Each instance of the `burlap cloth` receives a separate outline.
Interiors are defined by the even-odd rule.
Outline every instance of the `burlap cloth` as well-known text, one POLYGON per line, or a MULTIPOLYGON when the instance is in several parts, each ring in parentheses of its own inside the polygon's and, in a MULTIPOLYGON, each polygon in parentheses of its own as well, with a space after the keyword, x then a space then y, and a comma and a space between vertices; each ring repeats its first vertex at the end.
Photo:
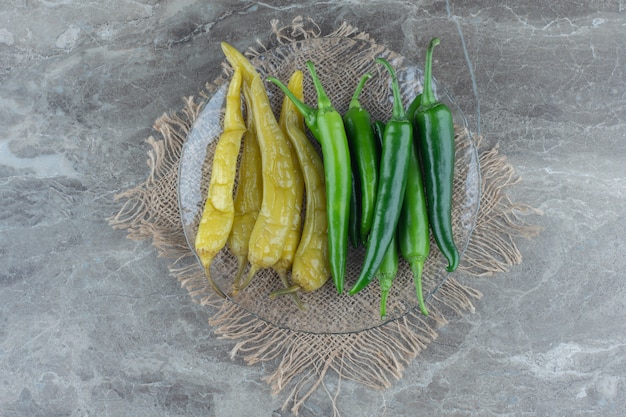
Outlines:
MULTIPOLYGON (((540 230, 526 221, 523 217, 541 213, 529 206, 511 201, 504 191, 521 180, 498 148, 482 149, 480 138, 471 135, 465 127, 457 127, 457 162, 455 174, 455 239, 465 244, 459 270, 453 275, 441 275, 445 262, 434 245, 424 275, 424 285, 430 316, 425 318, 414 306, 414 291, 409 269, 404 264, 390 296, 391 319, 383 322, 377 317, 379 293, 374 284, 359 298, 337 297, 330 283, 323 290, 304 298, 310 308, 302 314, 288 301, 268 302, 267 293, 280 285, 277 279, 271 279, 271 270, 261 273, 242 297, 234 301, 217 297, 208 285, 203 271, 188 244, 179 207, 179 164, 185 143, 206 102, 228 79, 231 70, 225 65, 223 75, 208 84, 197 98, 189 97, 180 111, 163 115, 153 124, 161 137, 149 137, 149 176, 145 182, 115 197, 125 201, 118 213, 108 219, 112 227, 126 229, 130 239, 150 239, 160 255, 171 259, 170 272, 190 294, 192 300, 210 309, 212 315, 209 322, 217 335, 235 341, 230 357, 240 357, 248 364, 266 363, 271 371, 265 378, 276 394, 288 388, 284 404, 296 415, 304 402, 321 386, 328 392, 324 383, 327 378, 346 378, 376 389, 385 389, 401 377, 404 367, 437 337, 436 329, 452 317, 457 317, 473 310, 473 301, 481 297, 480 292, 458 281, 457 277, 487 276, 506 271, 523 259, 515 243, 515 238, 535 236, 540 230), (470 173, 478 179, 475 211, 467 207, 468 168, 474 153, 477 172, 470 173)), ((319 54, 340 57, 354 64, 354 74, 362 74, 377 56, 384 56, 397 65, 402 65, 402 57, 377 44, 366 34, 347 24, 324 36, 312 20, 296 18, 289 26, 279 27, 277 21, 272 21, 273 37, 247 53, 262 73, 287 77, 295 67, 301 68, 305 59, 320 58, 319 54), (302 52, 307 40, 324 39, 325 50, 302 52), (278 48, 279 54, 263 54, 278 48)), ((389 113, 388 84, 382 77, 377 87, 367 87, 373 92, 361 100, 374 117, 383 118, 389 113)), ((336 85, 326 89, 340 111, 344 111, 353 85, 340 92, 336 85)), ((226 249, 216 260, 216 267, 229 276, 236 267, 226 249)), ((205 177, 210 175, 211 160, 207 157, 202 173, 205 177)), ((335 415, 334 398, 338 392, 330 395, 335 415)))

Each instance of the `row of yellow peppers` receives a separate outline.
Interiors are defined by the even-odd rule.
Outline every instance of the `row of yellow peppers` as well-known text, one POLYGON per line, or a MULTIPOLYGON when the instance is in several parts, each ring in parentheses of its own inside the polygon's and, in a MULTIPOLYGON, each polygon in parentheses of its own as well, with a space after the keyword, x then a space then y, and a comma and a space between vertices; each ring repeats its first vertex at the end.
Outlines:
MULTIPOLYGON (((278 121, 274 116, 262 79, 247 58, 229 44, 222 42, 222 49, 234 72, 228 88, 223 128, 215 149, 208 193, 195 241, 195 248, 210 284, 219 295, 226 296, 211 276, 210 267, 214 258, 226 246, 238 258, 239 268, 233 283, 233 295, 246 287, 259 269, 272 268, 278 273, 284 288, 274 294, 291 293, 296 301, 300 303, 295 291, 313 291, 323 286, 330 276, 328 256, 327 220, 324 170, 321 158, 305 134, 303 117, 290 100, 284 99, 278 121), (242 89, 247 111, 247 121, 243 119, 241 97, 242 89), (237 159, 243 141, 243 150, 237 179, 237 159), (305 218, 300 213, 306 192, 305 218), (248 261, 250 265, 248 274, 243 277, 248 261), (236 178, 238 183, 234 200, 233 193, 236 178), (286 277, 291 270, 291 281, 286 277)), ((298 98, 303 99, 302 72, 296 70, 289 81, 288 87, 298 98)))

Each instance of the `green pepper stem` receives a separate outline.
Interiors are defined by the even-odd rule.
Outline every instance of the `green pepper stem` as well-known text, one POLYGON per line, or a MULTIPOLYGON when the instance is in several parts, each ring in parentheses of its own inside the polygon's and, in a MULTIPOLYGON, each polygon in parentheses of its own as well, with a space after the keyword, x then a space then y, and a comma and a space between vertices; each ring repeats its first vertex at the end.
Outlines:
POLYGON ((270 294, 270 299, 274 299, 279 296, 283 296, 288 295, 292 296, 299 310, 305 310, 305 306, 300 299, 297 294, 299 292, 303 289, 298 285, 294 285, 292 286, 286 286, 285 288, 274 291, 270 294))
POLYGON ((349 105, 349 109, 350 109, 357 108, 355 109, 361 108, 361 105, 359 101, 359 97, 368 79, 372 77, 372 74, 368 72, 363 75, 360 80, 356 88, 352 98, 349 105))
POLYGON ((317 117, 317 110, 306 104, 301 100, 294 95, 285 84, 273 76, 270 76, 266 79, 279 87, 288 98, 292 101, 294 105, 302 115, 304 117, 306 124, 310 127, 315 125, 315 121, 317 117))
POLYGON ((311 76, 318 98, 318 111, 324 112, 325 111, 333 108, 332 104, 323 87, 316 73, 314 65, 312 61, 307 61, 306 64, 311 76))
POLYGON ((439 45, 440 41, 439 38, 434 37, 430 42, 427 49, 426 54, 424 72, 424 82, 422 95, 421 102, 421 106, 427 107, 431 106, 437 102, 432 87, 432 57, 435 46, 439 45))
MULTIPOLYGON (((292 290, 284 294, 289 294, 300 310, 304 310, 304 306, 299 296, 298 297, 298 293, 299 285, 294 291, 293 287, 295 286, 290 286, 287 276, 287 273, 285 269, 280 269, 282 270, 277 271, 282 284, 284 288, 282 289, 287 289, 292 288, 292 290)), ((272 295, 270 293, 270 298, 272 295)))
POLYGON ((244 256, 237 256, 238 265, 238 269, 233 282, 235 287, 239 286, 240 283, 246 268, 246 266, 247 256, 243 255, 244 256))
POLYGON ((388 295, 392 286, 393 280, 396 274, 395 272, 383 272, 379 271, 376 275, 379 281, 381 291, 380 306, 380 315, 383 320, 386 318, 386 308, 388 295))
POLYGON ((224 293, 215 282, 212 277, 210 271, 210 263, 205 264, 205 274, 208 282, 214 291, 222 298, 226 298, 226 296, 224 293))
POLYGON ((238 294, 238 292, 242 290, 248 286, 252 281, 259 269, 259 267, 257 266, 252 265, 249 270, 247 275, 245 278, 243 283, 234 283, 233 288, 232 294, 233 296, 238 294))
POLYGON ((277 297, 295 293, 302 291, 302 288, 298 285, 293 285, 277 290, 276 290, 271 293, 270 294, 270 298, 273 298, 272 299, 277 297))
POLYGON ((380 308, 380 316, 382 320, 386 319, 386 307, 389 290, 389 289, 385 290, 381 290, 380 308))
POLYGON ((420 310, 424 316, 428 316, 429 314, 424 301, 422 285, 422 275, 424 264, 424 260, 418 259, 414 259, 409 262, 411 269, 413 273, 416 290, 417 297, 420 310))
POLYGON ((393 67, 388 61, 383 58, 377 58, 376 62, 385 66, 391 77, 392 81, 392 89, 394 98, 392 118, 399 121, 406 120, 406 114, 403 106, 402 99, 400 91, 396 73, 393 67))

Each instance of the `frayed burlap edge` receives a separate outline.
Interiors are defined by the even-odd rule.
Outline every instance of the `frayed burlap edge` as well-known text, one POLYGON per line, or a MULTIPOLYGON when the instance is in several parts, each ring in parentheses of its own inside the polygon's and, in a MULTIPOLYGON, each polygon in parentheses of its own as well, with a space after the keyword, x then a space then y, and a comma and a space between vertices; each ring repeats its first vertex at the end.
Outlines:
MULTIPOLYGON (((145 182, 116 196, 116 200, 125 200, 119 212, 108 220, 112 227, 127 230, 128 238, 136 240, 150 239, 160 255, 172 260, 169 270, 195 302, 214 309, 209 323, 220 337, 235 341, 230 357, 243 359, 249 365, 261 363, 271 364, 273 371, 264 378, 275 394, 288 390, 283 408, 289 407, 296 416, 305 402, 318 388, 323 388, 331 399, 334 415, 340 415, 334 401, 339 392, 339 384, 333 395, 324 383, 331 370, 339 380, 348 379, 375 389, 385 389, 401 378, 404 368, 437 337, 436 329, 447 322, 446 317, 460 316, 474 310, 473 301, 482 297, 480 292, 461 283, 454 277, 447 278, 427 304, 431 315, 426 317, 415 311, 384 325, 357 333, 337 334, 315 334, 282 329, 255 317, 232 302, 218 298, 208 289, 205 277, 186 241, 179 215, 171 210, 178 210, 176 192, 178 164, 185 139, 206 98, 203 93, 199 99, 187 97, 182 111, 162 116, 153 124, 161 139, 150 137, 146 141, 151 147, 148 156, 149 176, 145 182)), ((474 230, 458 271, 470 276, 487 276, 506 271, 523 260, 514 240, 519 237, 530 238, 539 233, 540 229, 524 220, 524 216, 542 213, 526 205, 513 202, 506 194, 506 189, 520 181, 513 168, 499 152, 498 146, 485 150, 480 137, 473 137, 478 147, 482 184, 481 202, 474 230)), ((311 19, 295 18, 291 25, 279 27, 279 21, 272 21, 274 43, 281 44, 295 39, 320 36, 321 30, 311 19)), ((370 40, 368 35, 344 23, 340 28, 326 36, 340 36, 370 40)), ((219 84, 219 80, 207 86, 207 95, 219 84)), ((259 42, 261 48, 273 47, 272 42, 265 45, 259 42)), ((248 54, 257 55, 259 51, 251 48, 248 54)))

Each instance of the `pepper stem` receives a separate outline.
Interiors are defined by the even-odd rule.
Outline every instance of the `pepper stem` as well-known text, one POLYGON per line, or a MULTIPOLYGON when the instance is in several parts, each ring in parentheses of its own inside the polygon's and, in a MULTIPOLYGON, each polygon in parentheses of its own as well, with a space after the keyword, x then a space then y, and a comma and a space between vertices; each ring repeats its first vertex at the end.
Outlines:
POLYGON ((245 288, 251 283, 259 268, 258 266, 252 265, 246 277, 245 278, 243 283, 234 283, 233 286, 233 293, 232 291, 233 296, 237 294, 237 293, 245 288))
MULTIPOLYGON (((292 288, 294 286, 290 286, 287 276, 287 273, 285 269, 281 269, 277 271, 277 272, 281 281, 283 285, 284 289, 292 288)), ((291 297, 299 309, 302 310, 305 308, 299 296, 298 295, 297 291, 291 291, 287 293, 291 296, 291 297)), ((270 293, 270 298, 272 295, 270 293)))
POLYGON ((210 262, 205 264, 205 274, 208 282, 214 291, 222 298, 226 298, 226 296, 224 293, 214 281, 210 272, 210 262))
POLYGON ((410 266, 413 273, 416 290, 417 297, 420 310, 424 316, 428 316, 429 313, 426 307, 423 295, 422 282, 422 274, 424 265, 424 261, 420 259, 410 261, 410 266))
POLYGON ((383 290, 382 292, 381 290, 380 307, 380 314, 381 320, 385 320, 386 318, 386 304, 389 291, 390 290, 383 290))
POLYGON ((297 294, 299 292, 303 289, 298 285, 293 285, 271 292, 269 298, 274 299, 279 296, 290 295, 293 297, 296 302, 297 306, 300 310, 304 311, 306 308, 300 299, 297 294))
POLYGON ((392 286, 392 282, 395 276, 387 273, 382 273, 380 272, 377 274, 380 285, 381 292, 380 305, 380 316, 383 321, 386 317, 386 308, 388 295, 392 286))
POLYGON ((430 42, 427 49, 426 54, 424 72, 424 82, 422 95, 421 102, 421 106, 427 107, 432 105, 436 103, 436 99, 432 87, 432 56, 435 46, 439 45, 440 41, 439 38, 434 37, 430 42))
POLYGON ((349 109, 357 108, 361 108, 361 105, 359 101, 359 97, 368 79, 372 77, 372 74, 368 72, 363 75, 360 80, 357 86, 349 105, 349 109))
POLYGON ((317 111, 313 108, 305 103, 297 97, 295 95, 286 85, 276 78, 272 76, 270 76, 266 79, 279 87, 288 98, 292 101, 294 105, 303 116, 308 127, 315 126, 315 121, 317 117, 317 111))
POLYGON ((237 272, 235 276, 234 283, 235 286, 238 286, 242 278, 246 268, 246 257, 247 256, 243 255, 241 256, 237 256, 238 266, 237 272))
POLYGON ((383 58, 377 58, 376 62, 385 66, 391 77, 392 81, 392 88, 394 99, 392 118, 395 120, 406 120, 406 114, 403 106, 402 99, 398 82, 396 73, 393 67, 388 61, 383 58))
POLYGON ((318 102, 318 111, 322 111, 332 109, 332 104, 323 87, 316 73, 314 65, 312 61, 307 61, 306 64, 309 71, 317 94, 318 102))
POLYGON ((303 289, 298 285, 293 285, 277 290, 276 290, 269 294, 271 299, 278 297, 299 292, 303 289))

